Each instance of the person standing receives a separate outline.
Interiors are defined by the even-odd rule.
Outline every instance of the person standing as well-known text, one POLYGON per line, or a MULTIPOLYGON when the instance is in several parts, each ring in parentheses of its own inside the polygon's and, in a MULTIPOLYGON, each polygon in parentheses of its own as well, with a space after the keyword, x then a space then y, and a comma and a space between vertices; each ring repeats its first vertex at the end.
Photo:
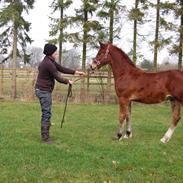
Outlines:
POLYGON ((62 77, 60 73, 71 74, 73 75, 76 74, 83 76, 86 74, 84 72, 63 67, 56 62, 57 58, 58 60, 58 55, 57 48, 55 45, 51 44, 45 44, 43 52, 45 56, 43 60, 39 65, 38 70, 38 74, 35 86, 35 93, 39 100, 41 108, 42 113, 41 120, 41 136, 42 142, 49 144, 53 143, 52 142, 52 141, 49 134, 51 124, 50 119, 51 121, 52 96, 52 92, 54 88, 55 82, 55 80, 59 82, 59 83, 68 84, 73 84, 73 81, 62 77))

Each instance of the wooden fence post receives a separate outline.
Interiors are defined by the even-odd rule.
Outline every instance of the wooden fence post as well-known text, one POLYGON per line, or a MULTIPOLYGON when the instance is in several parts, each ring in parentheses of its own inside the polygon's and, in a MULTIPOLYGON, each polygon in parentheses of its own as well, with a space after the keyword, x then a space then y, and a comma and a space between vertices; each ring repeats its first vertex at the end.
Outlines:
POLYGON ((32 83, 31 82, 32 89, 31 87, 32 93, 31 99, 33 100, 35 95, 34 92, 35 94, 35 86, 37 75, 36 70, 32 70, 33 74, 32 83))
POLYGON ((80 101, 81 103, 85 103, 86 99, 85 100, 86 96, 86 91, 85 84, 85 80, 84 76, 81 80, 80 91, 80 101))
POLYGON ((89 70, 87 70, 87 99, 89 95, 89 84, 90 80, 89 82, 90 74, 89 70))
POLYGON ((0 67, 1 72, 0 75, 0 97, 4 96, 3 95, 3 76, 4 78, 3 73, 4 73, 3 70, 3 64, 1 64, 0 67))

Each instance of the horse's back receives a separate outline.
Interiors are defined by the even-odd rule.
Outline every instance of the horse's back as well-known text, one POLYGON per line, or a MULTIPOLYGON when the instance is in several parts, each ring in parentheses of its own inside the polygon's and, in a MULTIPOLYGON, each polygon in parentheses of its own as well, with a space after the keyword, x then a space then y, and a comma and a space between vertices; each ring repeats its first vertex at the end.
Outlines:
POLYGON ((122 84, 123 92, 118 92, 125 96, 129 97, 129 100, 138 101, 138 102, 147 103, 158 103, 164 100, 169 96, 171 96, 175 98, 182 103, 183 103, 183 72, 182 72, 178 70, 168 70, 170 71, 165 71, 154 73, 142 72, 137 75, 137 73, 134 77, 130 74, 129 78, 125 78, 125 81, 121 82, 122 84))

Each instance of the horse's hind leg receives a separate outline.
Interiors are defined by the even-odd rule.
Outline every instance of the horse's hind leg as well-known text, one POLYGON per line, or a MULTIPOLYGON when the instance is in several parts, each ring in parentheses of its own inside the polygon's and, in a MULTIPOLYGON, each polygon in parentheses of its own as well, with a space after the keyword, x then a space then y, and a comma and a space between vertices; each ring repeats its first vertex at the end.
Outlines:
POLYGON ((161 140, 161 142, 166 143, 169 141, 177 125, 177 124, 179 121, 181 117, 180 115, 180 111, 181 107, 179 102, 177 100, 173 99, 169 100, 171 101, 172 115, 172 123, 168 130, 167 131, 164 136, 161 140))
POLYGON ((126 120, 126 133, 124 137, 125 138, 131 138, 132 136, 132 132, 131 117, 131 102, 129 102, 127 115, 126 120))

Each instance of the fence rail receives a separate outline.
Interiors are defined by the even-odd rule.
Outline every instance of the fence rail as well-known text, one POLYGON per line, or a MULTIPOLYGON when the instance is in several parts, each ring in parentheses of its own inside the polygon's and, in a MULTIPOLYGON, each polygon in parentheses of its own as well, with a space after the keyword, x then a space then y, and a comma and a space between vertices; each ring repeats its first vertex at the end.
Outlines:
MULTIPOLYGON (((107 82, 108 78, 108 73, 105 71, 99 71, 92 74, 88 72, 88 75, 75 83, 74 82, 73 89, 73 94, 72 101, 77 103, 81 102, 81 98, 83 98, 86 100, 83 102, 91 103, 96 102, 100 103, 107 102, 116 102, 116 99, 114 90, 114 86, 113 76, 112 78, 110 86, 107 82)), ((17 98, 21 100, 35 100, 34 88, 38 72, 37 73, 37 69, 31 69, 16 69, 16 79, 17 87, 16 85, 17 94, 17 98)), ((13 69, 6 69, 1 68, 0 71, 0 98, 11 98, 12 84, 11 86, 12 74, 13 69)), ((67 85, 61 84, 60 86, 60 84, 56 82, 56 85, 53 94, 53 100, 58 101, 62 101, 66 98, 65 97, 67 90, 67 85)), ((63 74, 61 75, 71 80, 75 80, 79 79, 79 76, 63 74)))

